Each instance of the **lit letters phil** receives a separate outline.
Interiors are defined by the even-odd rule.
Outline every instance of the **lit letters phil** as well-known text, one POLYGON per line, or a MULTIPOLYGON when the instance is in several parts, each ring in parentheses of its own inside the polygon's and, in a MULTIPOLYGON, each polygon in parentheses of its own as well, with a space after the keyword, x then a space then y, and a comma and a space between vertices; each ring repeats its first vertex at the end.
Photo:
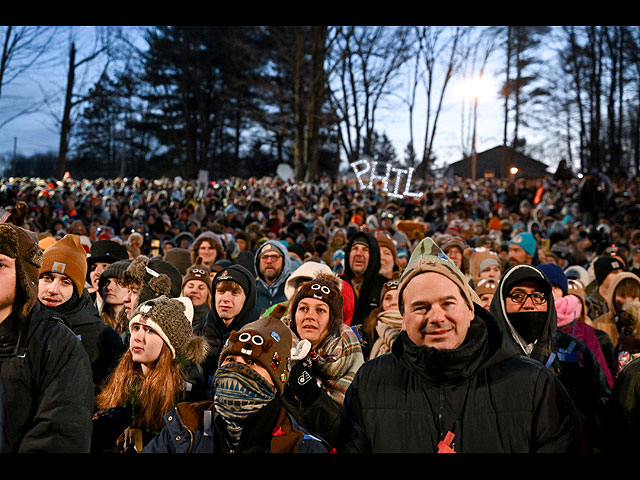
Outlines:
POLYGON ((396 198, 402 198, 406 196, 417 198, 422 197, 423 193, 410 192, 410 183, 414 172, 414 168, 403 169, 392 167, 391 164, 387 164, 384 176, 376 173, 378 162, 361 159, 350 164, 353 169, 355 174, 362 189, 373 189, 375 180, 381 180, 383 185, 383 190, 389 194, 389 196, 396 198), (401 179, 406 173, 406 180, 403 193, 399 193, 401 179), (395 174, 395 183, 393 191, 389 191, 389 185, 392 174, 395 174), (362 175, 370 171, 368 186, 362 180, 362 175), (360 166, 365 168, 359 169, 360 166))

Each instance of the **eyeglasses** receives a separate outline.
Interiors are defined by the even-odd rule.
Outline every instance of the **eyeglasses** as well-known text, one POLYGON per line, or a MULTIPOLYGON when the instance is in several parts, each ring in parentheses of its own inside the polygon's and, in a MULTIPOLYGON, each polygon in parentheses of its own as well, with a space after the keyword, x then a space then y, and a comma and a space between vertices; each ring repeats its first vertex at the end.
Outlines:
POLYGON ((533 304, 537 305, 541 305, 546 303, 547 299, 545 294, 540 292, 527 293, 519 291, 513 292, 507 297, 514 303, 519 304, 523 304, 527 302, 527 298, 531 298, 533 304))
POLYGON ((260 257, 260 260, 265 262, 266 263, 273 263, 277 261, 281 258, 280 256, 276 254, 277 255, 264 255, 260 257))

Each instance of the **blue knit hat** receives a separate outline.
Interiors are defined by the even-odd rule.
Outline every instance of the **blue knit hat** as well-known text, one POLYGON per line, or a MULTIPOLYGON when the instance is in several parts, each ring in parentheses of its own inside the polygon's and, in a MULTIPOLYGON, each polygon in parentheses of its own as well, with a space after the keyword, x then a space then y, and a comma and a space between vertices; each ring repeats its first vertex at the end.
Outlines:
POLYGON ((535 238, 532 233, 527 232, 523 232, 518 234, 511 239, 509 243, 517 245, 524 249, 526 253, 534 257, 536 252, 536 242, 535 238))
POLYGON ((546 277, 552 285, 561 289, 565 297, 568 293, 568 281, 567 277, 562 268, 555 264, 551 263, 546 264, 538 265, 537 269, 541 270, 546 277))

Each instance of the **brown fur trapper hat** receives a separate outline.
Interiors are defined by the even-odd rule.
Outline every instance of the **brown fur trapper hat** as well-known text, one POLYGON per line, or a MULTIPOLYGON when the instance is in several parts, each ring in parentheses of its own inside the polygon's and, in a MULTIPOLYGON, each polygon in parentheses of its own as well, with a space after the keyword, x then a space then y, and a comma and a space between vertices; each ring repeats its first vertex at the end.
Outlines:
POLYGON ((292 327, 295 332, 295 315, 300 301, 305 298, 313 298, 324 301, 329 307, 330 311, 330 319, 328 327, 329 333, 335 333, 339 328, 343 321, 343 304, 344 302, 341 290, 342 287, 341 280, 333 274, 320 273, 313 279, 302 284, 298 291, 291 301, 290 313, 292 321, 292 327))
POLYGON ((39 269, 43 261, 43 251, 38 244, 37 236, 31 232, 11 224, 0 224, 0 253, 16 260, 16 302, 13 306, 21 319, 27 317, 38 299, 39 277, 39 269))
POLYGON ((141 286, 141 290, 139 300, 140 304, 147 300, 163 295, 168 297, 177 298, 180 294, 182 281, 182 277, 176 267, 162 260, 150 260, 147 256, 139 255, 131 263, 123 275, 123 280, 125 284, 135 283, 141 286))
POLYGON ((134 311, 129 324, 129 331, 135 323, 147 325, 162 338, 170 350, 174 359, 181 356, 194 363, 199 364, 203 362, 208 352, 208 343, 204 337, 194 335, 192 327, 193 313, 193 305, 187 297, 169 298, 163 295, 140 304, 134 311))

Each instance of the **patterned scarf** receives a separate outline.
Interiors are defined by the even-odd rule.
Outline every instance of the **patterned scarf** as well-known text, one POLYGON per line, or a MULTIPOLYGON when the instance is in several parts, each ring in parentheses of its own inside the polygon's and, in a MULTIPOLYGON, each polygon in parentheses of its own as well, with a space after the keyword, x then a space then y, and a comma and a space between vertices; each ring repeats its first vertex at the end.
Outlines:
POLYGON ((276 397, 276 388, 268 383, 262 376, 245 364, 234 362, 217 368, 215 375, 215 389, 214 404, 216 412, 226 421, 231 447, 238 446, 242 432, 242 420, 261 409, 276 397))
POLYGON ((399 311, 395 310, 382 311, 378 314, 376 326, 376 330, 378 337, 372 346, 369 359, 372 359, 391 351, 391 345, 401 331, 402 325, 402 317, 399 311))
POLYGON ((358 368, 364 363, 364 359, 359 341, 352 329, 347 324, 342 324, 339 331, 325 338, 316 350, 317 356, 314 363, 319 372, 322 383, 326 390, 328 395, 340 405, 342 405, 346 391, 350 385, 358 368))

